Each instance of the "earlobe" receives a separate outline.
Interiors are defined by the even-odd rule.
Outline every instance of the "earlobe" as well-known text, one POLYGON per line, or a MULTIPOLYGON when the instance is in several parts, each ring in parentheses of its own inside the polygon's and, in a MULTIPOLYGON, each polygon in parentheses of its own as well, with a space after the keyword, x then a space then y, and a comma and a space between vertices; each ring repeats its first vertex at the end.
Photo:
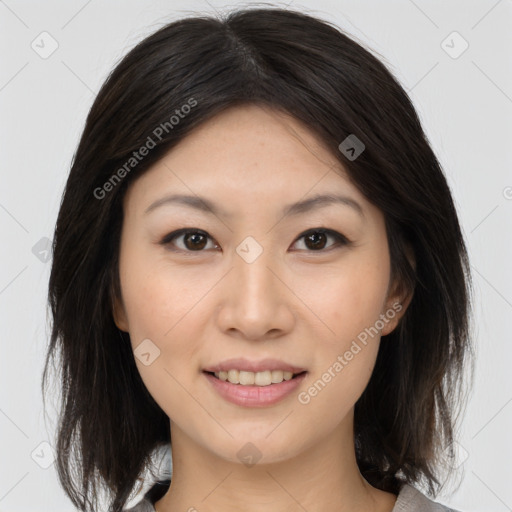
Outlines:
POLYGON ((381 331, 381 337, 389 334, 394 330, 395 330, 406 309, 400 301, 396 300, 390 304, 383 313, 385 319, 384 326, 381 331))
POLYGON ((129 332, 128 324, 125 310, 124 306, 121 300, 116 297, 113 302, 112 311, 114 322, 120 331, 129 332))
POLYGON ((395 295, 389 298, 386 303, 386 308, 383 314, 386 318, 385 324, 381 332, 381 337, 390 334, 396 328, 403 317, 412 299, 413 293, 411 292, 399 296, 395 295))

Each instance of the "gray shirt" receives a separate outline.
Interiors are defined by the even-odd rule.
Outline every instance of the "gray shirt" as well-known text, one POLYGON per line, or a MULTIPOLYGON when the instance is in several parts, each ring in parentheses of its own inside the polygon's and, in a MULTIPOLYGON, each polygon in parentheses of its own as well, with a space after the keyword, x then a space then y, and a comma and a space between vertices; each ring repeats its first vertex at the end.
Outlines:
MULTIPOLYGON (((426 496, 410 485, 405 484, 401 488, 392 512, 460 512, 435 502, 426 497, 426 496)), ((148 491, 140 502, 130 509, 125 509, 125 512, 156 512, 154 506, 154 502, 148 495, 150 491, 148 491)))

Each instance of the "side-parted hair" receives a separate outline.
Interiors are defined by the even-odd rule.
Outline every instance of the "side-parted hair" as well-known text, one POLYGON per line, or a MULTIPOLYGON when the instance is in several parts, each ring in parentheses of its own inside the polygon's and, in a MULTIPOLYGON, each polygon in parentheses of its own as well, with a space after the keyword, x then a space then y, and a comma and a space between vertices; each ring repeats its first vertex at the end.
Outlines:
POLYGON ((469 333, 471 282, 467 252, 449 187, 408 95, 382 62, 332 24, 304 13, 275 8, 248 8, 217 16, 196 16, 169 23, 136 45, 112 70, 93 103, 71 166, 56 224, 48 299, 53 322, 42 382, 44 400, 50 361, 57 362, 62 393, 56 445, 58 478, 75 506, 82 511, 96 511, 99 492, 106 489, 111 512, 121 511, 142 471, 149 466, 151 450, 170 442, 169 419, 149 393, 137 370, 129 336, 117 328, 113 319, 113 302, 120 294, 118 261, 123 212, 122 203, 127 187, 199 125, 228 108, 246 104, 260 105, 287 113, 303 123, 325 143, 347 171, 355 186, 384 213, 391 261, 391 277, 400 289, 412 294, 412 301, 396 329, 382 340, 372 378, 355 406, 354 430, 357 461, 362 475, 375 487, 397 494, 403 483, 425 483, 432 495, 440 488, 439 469, 443 454, 451 453, 457 408, 461 402, 466 362, 471 362, 472 347, 469 333), (366 146, 356 159, 350 159, 338 147, 352 133, 366 146))

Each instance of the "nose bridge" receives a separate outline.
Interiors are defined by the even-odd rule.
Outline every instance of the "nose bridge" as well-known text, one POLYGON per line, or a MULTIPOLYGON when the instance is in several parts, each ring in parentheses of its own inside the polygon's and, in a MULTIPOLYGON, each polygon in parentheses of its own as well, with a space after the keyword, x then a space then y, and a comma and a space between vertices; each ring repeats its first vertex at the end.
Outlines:
POLYGON ((275 266, 272 262, 272 251, 268 248, 264 248, 262 244, 252 237, 246 237, 239 245, 236 249, 236 254, 233 262, 235 267, 234 272, 235 285, 242 294, 248 294, 244 297, 239 297, 241 301, 248 302, 255 305, 261 304, 261 300, 271 301, 271 296, 275 290, 275 277, 269 267, 275 266))

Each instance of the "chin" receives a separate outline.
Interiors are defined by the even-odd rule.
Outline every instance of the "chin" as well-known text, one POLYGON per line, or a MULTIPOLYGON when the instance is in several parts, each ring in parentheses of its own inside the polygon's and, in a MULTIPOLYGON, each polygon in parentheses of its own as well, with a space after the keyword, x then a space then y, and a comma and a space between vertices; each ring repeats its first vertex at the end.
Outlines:
POLYGON ((242 464, 249 468, 255 465, 270 464, 282 462, 290 459, 297 455, 300 451, 300 446, 293 446, 289 435, 283 431, 281 436, 271 439, 274 433, 268 436, 271 429, 263 435, 259 436, 254 434, 250 435, 243 433, 236 435, 232 432, 234 436, 220 445, 209 447, 210 451, 216 456, 230 463, 242 464))

